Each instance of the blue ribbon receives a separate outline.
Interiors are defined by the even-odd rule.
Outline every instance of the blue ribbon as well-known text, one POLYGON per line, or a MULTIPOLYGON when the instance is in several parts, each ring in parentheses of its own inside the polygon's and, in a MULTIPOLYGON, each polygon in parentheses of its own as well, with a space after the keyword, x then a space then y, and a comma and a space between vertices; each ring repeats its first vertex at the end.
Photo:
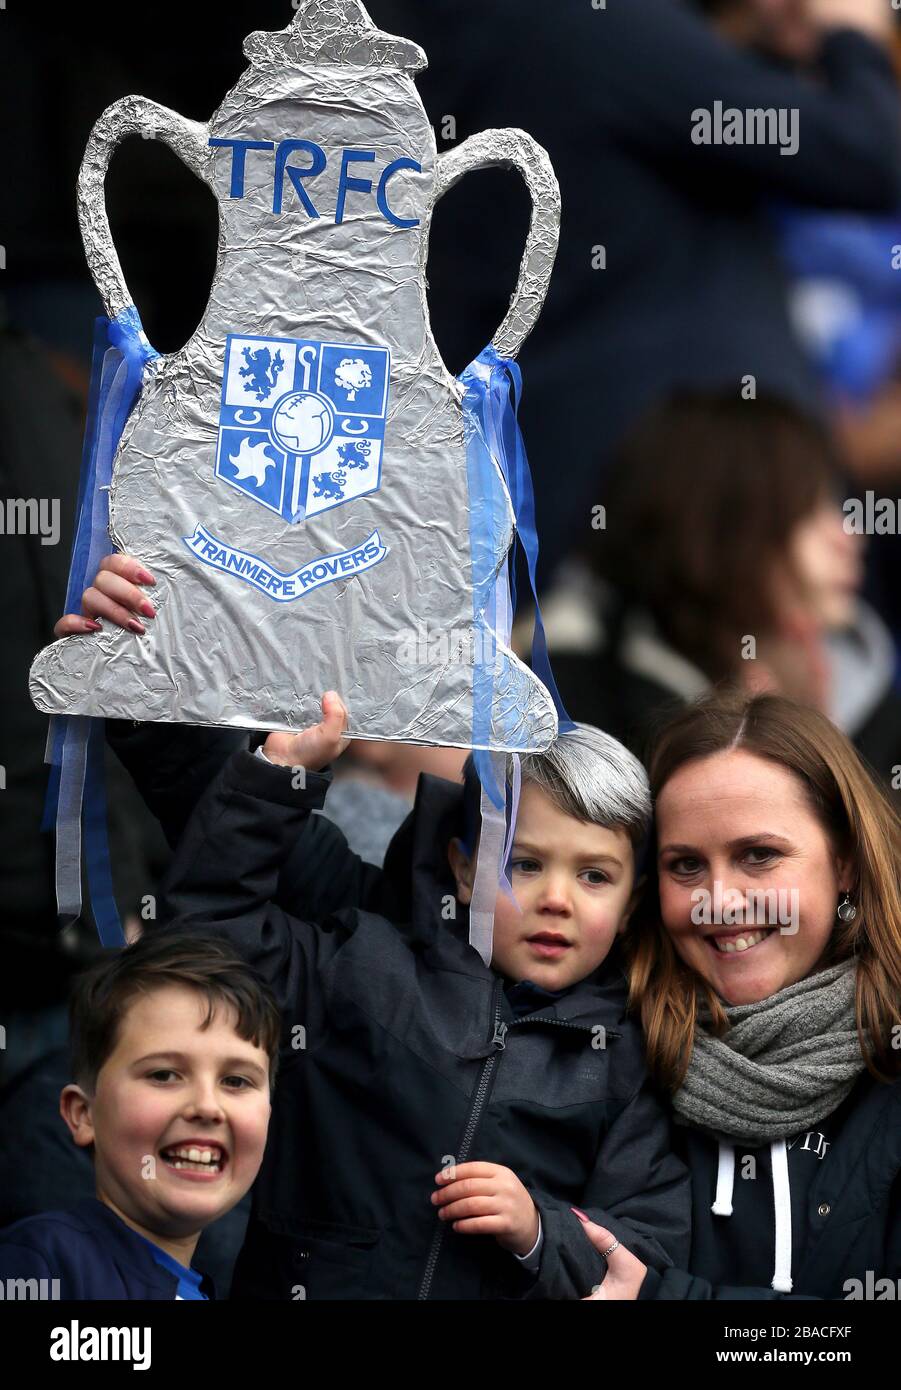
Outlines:
MULTIPOLYGON (((78 716, 53 716, 50 722, 46 759, 51 765, 42 829, 56 828, 56 875, 58 911, 67 922, 75 919, 81 911, 81 841, 83 812, 85 858, 90 902, 103 947, 122 946, 125 940, 113 893, 106 824, 103 720, 78 716)), ((77 517, 66 598, 66 612, 79 612, 83 592, 109 546, 109 491, 114 457, 122 432, 140 389, 144 366, 158 355, 148 342, 135 306, 127 306, 113 321, 100 316, 95 322, 90 390, 77 503, 77 517)))
MULTIPOLYGON (((496 558, 506 514, 506 504, 492 459, 498 460, 514 511, 517 539, 525 555, 535 614, 531 659, 532 670, 549 691, 557 710, 560 733, 576 727, 567 715, 551 670, 544 627, 537 595, 538 542, 533 489, 526 452, 518 420, 522 383, 520 368, 512 359, 503 358, 490 343, 458 378, 465 389, 463 404, 470 495, 474 614, 480 635, 496 631, 498 612, 498 587, 494 581, 496 558)), ((493 663, 484 659, 484 641, 479 643, 474 675, 473 743, 483 745, 474 750, 474 761, 481 781, 496 808, 505 807, 506 797, 498 787, 486 747, 490 742, 494 680, 493 663)), ((511 624, 516 604, 515 561, 516 549, 513 545, 499 583, 508 586, 511 624)))
POLYGON ((481 786, 481 838, 470 907, 469 940, 487 966, 492 958, 495 897, 499 887, 517 906, 508 867, 519 801, 520 779, 518 755, 513 754, 512 785, 506 776, 506 759, 490 751, 496 667, 495 637, 508 645, 516 606, 515 545, 510 546, 505 563, 498 571, 497 558, 506 547, 511 503, 514 515, 515 535, 524 551, 534 603, 532 669, 549 691, 557 710, 560 733, 572 729, 551 671, 536 584, 538 548, 533 491, 526 453, 517 419, 522 379, 517 365, 489 345, 458 378, 465 389, 463 403, 469 489, 474 625, 477 647, 473 676, 473 760, 481 786), (491 636, 491 659, 486 658, 485 638, 491 636), (502 790, 495 769, 501 772, 502 790))

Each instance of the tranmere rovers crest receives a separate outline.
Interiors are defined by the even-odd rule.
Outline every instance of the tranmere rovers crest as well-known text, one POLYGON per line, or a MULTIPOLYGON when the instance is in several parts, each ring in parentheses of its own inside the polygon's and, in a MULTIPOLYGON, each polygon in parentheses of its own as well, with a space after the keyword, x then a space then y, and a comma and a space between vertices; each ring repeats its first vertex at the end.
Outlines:
MULTIPOLYGON (((379 489, 390 374, 390 354, 387 348, 315 341, 227 335, 215 468, 216 477, 292 524, 379 489)), ((224 543, 199 522, 185 543, 202 562, 244 580, 278 602, 288 602, 324 584, 372 567, 388 554, 376 530, 350 550, 320 556, 287 573, 274 569, 264 558, 224 543)))
POLYGON ((349 344, 227 335, 216 466, 216 476, 293 524, 379 488, 390 373, 390 354, 386 348, 349 344))

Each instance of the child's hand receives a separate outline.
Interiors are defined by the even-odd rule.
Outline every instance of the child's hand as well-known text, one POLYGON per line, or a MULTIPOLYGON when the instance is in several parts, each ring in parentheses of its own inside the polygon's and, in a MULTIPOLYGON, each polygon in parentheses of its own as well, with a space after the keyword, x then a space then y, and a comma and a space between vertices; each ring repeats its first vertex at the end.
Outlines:
POLYGON ((297 734, 278 732, 269 735, 263 747, 264 754, 273 763, 294 768, 302 767, 309 771, 319 771, 342 754, 351 740, 342 736, 347 726, 347 711, 337 693, 331 690, 322 696, 323 720, 318 724, 297 734))
POLYGON ((539 1226, 538 1213, 531 1195, 514 1172, 503 1166, 482 1162, 469 1162, 444 1169, 436 1175, 437 1188, 430 1200, 439 1207, 439 1219, 453 1223, 454 1230, 462 1234, 493 1235, 502 1247, 522 1256, 528 1254, 538 1238, 539 1226))
POLYGON ((156 616, 156 610, 139 586, 156 584, 154 577, 139 561, 125 554, 116 553, 103 557, 92 585, 83 592, 80 615, 68 614, 60 618, 53 629, 56 637, 96 632, 103 629, 96 618, 106 618, 114 624, 134 632, 144 634, 146 629, 138 614, 151 619, 156 616))
MULTIPOLYGON (((607 1272, 603 1282, 582 1301, 632 1301, 637 1299, 648 1268, 624 1246, 618 1245, 617 1249, 606 1256, 607 1272)), ((583 1224, 583 1229, 594 1247, 602 1255, 616 1243, 616 1237, 604 1228, 577 1213, 583 1224)))

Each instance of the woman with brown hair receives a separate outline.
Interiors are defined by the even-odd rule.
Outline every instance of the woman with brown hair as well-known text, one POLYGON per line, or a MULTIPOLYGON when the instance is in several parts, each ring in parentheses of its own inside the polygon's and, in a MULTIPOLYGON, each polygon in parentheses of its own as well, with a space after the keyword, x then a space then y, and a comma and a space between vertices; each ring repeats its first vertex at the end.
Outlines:
POLYGON ((742 400, 737 393, 681 393, 648 415, 623 446, 603 500, 606 509, 581 562, 543 606, 556 680, 571 717, 605 728, 643 758, 653 731, 672 710, 723 682, 751 691, 774 690, 820 708, 840 726, 886 781, 901 758, 901 699, 894 688, 895 657, 891 636, 879 617, 858 595, 863 577, 863 540, 844 527, 842 461, 828 429, 793 406, 763 392, 755 401, 742 400))
MULTIPOLYGON (((775 695, 710 697, 685 709, 661 732, 648 767, 656 809, 657 880, 630 934, 631 993, 644 1025, 650 1068, 673 1099, 675 1144, 693 1175, 693 1229, 689 1271, 650 1272, 622 1246, 609 1253, 607 1277, 593 1297, 604 1299, 812 1298, 901 1297, 901 826, 895 811, 844 735, 818 712, 775 695)), ((587 1234, 603 1252, 614 1243, 610 1233, 588 1224, 587 1234)))

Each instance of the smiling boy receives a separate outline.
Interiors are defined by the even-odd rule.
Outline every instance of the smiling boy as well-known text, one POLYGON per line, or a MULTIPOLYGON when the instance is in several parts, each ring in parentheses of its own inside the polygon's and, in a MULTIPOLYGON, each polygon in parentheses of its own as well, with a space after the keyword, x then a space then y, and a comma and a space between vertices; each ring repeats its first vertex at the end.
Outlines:
POLYGON ((635 883, 635 854, 650 820, 650 798, 642 766, 619 744, 596 729, 577 725, 542 756, 524 757, 511 872, 515 903, 497 894, 493 959, 487 967, 469 944, 467 916, 476 865, 479 785, 470 767, 463 786, 422 775, 413 812, 394 839, 382 872, 352 856, 338 830, 309 813, 322 805, 331 775, 323 770, 345 747, 346 710, 332 691, 323 698, 323 721, 298 735, 270 734, 261 749, 235 752, 198 803, 175 857, 166 904, 183 930, 214 928, 225 934, 274 989, 287 1031, 300 1039, 275 1098, 269 1140, 231 1296, 270 1299, 562 1299, 582 1296, 605 1277, 605 1262, 586 1239, 575 1207, 584 1208, 653 1267, 664 1268, 686 1249, 689 1221, 687 1172, 670 1151, 668 1120, 646 1075, 640 1029, 627 1013, 625 980, 608 954, 627 925, 635 883))
POLYGON ((279 1041, 279 1016, 270 992, 220 938, 162 930, 103 960, 77 981, 70 1009, 74 1081, 63 1088, 59 1109, 77 1146, 92 1148, 97 1196, 70 1209, 27 1218, 0 1232, 0 1276, 12 1280, 55 1279, 62 1299, 204 1300, 212 1290, 191 1263, 202 1230, 237 1205, 256 1177, 264 1151, 279 1041))

